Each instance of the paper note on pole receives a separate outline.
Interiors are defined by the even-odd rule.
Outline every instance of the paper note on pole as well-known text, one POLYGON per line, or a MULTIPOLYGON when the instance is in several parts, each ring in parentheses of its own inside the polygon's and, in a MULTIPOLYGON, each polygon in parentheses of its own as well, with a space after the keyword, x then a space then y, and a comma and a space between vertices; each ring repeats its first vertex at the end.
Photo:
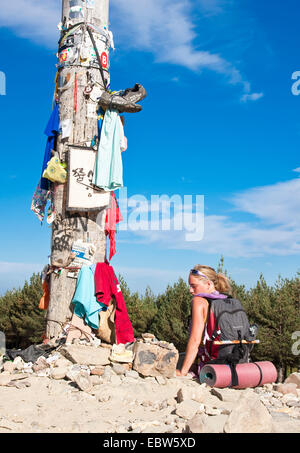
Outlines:
POLYGON ((69 146, 68 179, 67 210, 73 210, 84 211, 97 210, 109 206, 110 193, 96 187, 92 184, 96 158, 96 151, 92 148, 69 146))
POLYGON ((60 123, 61 139, 68 138, 69 138, 72 132, 72 129, 73 123, 72 119, 64 119, 66 120, 62 120, 60 123))

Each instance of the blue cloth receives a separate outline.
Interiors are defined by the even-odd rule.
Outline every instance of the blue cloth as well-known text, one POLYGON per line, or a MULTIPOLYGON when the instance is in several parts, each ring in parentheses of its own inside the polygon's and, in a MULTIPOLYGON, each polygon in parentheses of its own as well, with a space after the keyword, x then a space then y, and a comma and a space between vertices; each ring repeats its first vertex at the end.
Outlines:
MULTIPOLYGON (((56 145, 56 138, 59 131, 59 104, 56 102, 45 130, 44 132, 48 137, 45 150, 43 163, 42 168, 42 175, 47 166, 48 163, 51 158, 51 150, 54 150, 56 145)), ((50 181, 48 179, 41 177, 40 187, 45 190, 49 190, 50 185, 50 181)))
POLYGON ((72 302, 74 305, 74 313, 80 318, 84 318, 85 322, 92 328, 97 329, 99 328, 99 312, 103 309, 103 305, 96 300, 95 293, 94 271, 92 266, 82 266, 78 276, 76 290, 72 302))
POLYGON ((102 125, 98 124, 99 129, 101 126, 101 131, 93 179, 93 183, 98 187, 103 189, 106 191, 113 191, 123 186, 123 171, 121 153, 121 136, 120 131, 121 124, 118 111, 114 110, 106 110, 102 125))

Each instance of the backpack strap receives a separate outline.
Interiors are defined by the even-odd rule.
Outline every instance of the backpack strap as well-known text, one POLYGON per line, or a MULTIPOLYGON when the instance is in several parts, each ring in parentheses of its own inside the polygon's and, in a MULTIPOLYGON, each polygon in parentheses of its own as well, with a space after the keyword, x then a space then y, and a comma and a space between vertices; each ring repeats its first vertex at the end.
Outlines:
POLYGON ((251 362, 258 367, 260 374, 260 379, 257 385, 258 386, 260 386, 261 382, 262 382, 263 376, 261 368, 258 363, 254 362, 251 362))
MULTIPOLYGON (((220 333, 220 332, 218 329, 218 318, 216 318, 215 323, 214 329, 210 337, 211 341, 209 347, 209 354, 211 357, 211 351, 213 342, 220 333)), ((210 319, 211 309, 211 305, 214 300, 218 300, 218 298, 214 298, 216 299, 207 299, 207 300, 209 304, 209 313, 207 319, 207 326, 208 324, 210 319)), ((227 298, 231 298, 231 296, 227 295, 227 298)))

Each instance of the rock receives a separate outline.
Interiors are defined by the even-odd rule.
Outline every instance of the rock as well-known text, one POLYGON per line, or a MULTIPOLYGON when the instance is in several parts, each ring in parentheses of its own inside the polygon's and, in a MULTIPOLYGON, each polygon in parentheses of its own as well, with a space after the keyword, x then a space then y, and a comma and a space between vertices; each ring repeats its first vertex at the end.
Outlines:
POLYGON ((125 373, 125 377, 128 378, 128 377, 131 378, 135 379, 139 378, 139 376, 138 372, 137 372, 133 370, 129 370, 131 371, 126 371, 125 373))
POLYGON ((50 368, 50 365, 43 356, 42 356, 37 359, 37 360, 34 364, 32 368, 35 373, 36 371, 36 373, 45 369, 50 368))
POLYGON ((126 368, 125 366, 118 363, 112 363, 112 368, 114 372, 118 375, 124 375, 126 372, 126 368))
POLYGON ((114 344, 112 347, 111 353, 109 358, 112 362, 127 363, 131 363, 133 362, 134 354, 132 348, 126 348, 124 344, 114 344))
POLYGON ((150 333, 144 333, 141 335, 143 339, 154 339, 155 337, 156 336, 150 333))
POLYGON ((75 381, 80 390, 87 392, 91 391, 93 386, 92 382, 90 378, 87 374, 80 372, 82 373, 78 374, 75 378, 75 381))
POLYGON ((66 367, 57 367, 53 368, 52 368, 50 372, 50 377, 57 380, 63 379, 66 377, 68 370, 66 367))
POLYGON ((239 391, 235 389, 225 388, 212 388, 210 391, 211 394, 215 396, 221 401, 227 402, 231 402, 235 403, 239 399, 240 395, 239 391))
POLYGON ((205 406, 205 413, 210 416, 218 416, 222 414, 222 410, 217 408, 213 408, 209 406, 205 406))
POLYGON ((293 394, 292 393, 288 393, 286 394, 281 398, 281 402, 284 404, 289 405, 287 404, 291 401, 295 401, 296 402, 298 401, 297 397, 293 394))
POLYGON ((14 371, 15 367, 14 363, 10 361, 6 361, 8 362, 4 362, 3 366, 3 370, 8 372, 11 373, 14 371))
POLYGON ((91 346, 79 345, 68 345, 63 347, 59 350, 65 357, 73 363, 83 365, 90 365, 99 366, 109 365, 110 361, 109 360, 110 350, 102 347, 96 348, 91 346))
POLYGON ((94 374, 96 375, 91 375, 90 377, 90 381, 91 381, 93 386, 101 384, 103 381, 100 375, 94 374))
POLYGON ((13 380, 6 385, 10 387, 15 387, 19 389, 23 389, 24 388, 32 386, 30 385, 32 384, 28 381, 22 380, 13 381, 13 380))
POLYGON ((27 375, 23 373, 16 373, 18 374, 13 374, 11 375, 11 379, 15 381, 16 380, 22 380, 27 378, 29 376, 25 376, 27 375))
POLYGON ((168 403, 167 400, 163 400, 159 405, 159 410, 162 410, 167 408, 168 407, 168 403))
POLYGON ((273 431, 271 432, 278 433, 299 433, 300 431, 300 419, 297 420, 293 419, 285 413, 273 412, 272 411, 273 425, 273 431))
POLYGON ((104 374, 105 368, 103 367, 95 367, 91 369, 90 373, 91 375, 95 375, 102 376, 104 374))
POLYGON ((110 344, 101 342, 101 343, 100 347, 103 348, 105 348, 111 350, 112 349, 112 345, 110 344))
POLYGON ((121 380, 120 376, 116 375, 112 375, 110 378, 110 384, 113 386, 117 386, 121 385, 121 380))
POLYGON ((252 390, 248 389, 241 394, 237 403, 228 417, 224 427, 224 432, 229 433, 268 433, 272 432, 272 417, 264 405, 260 401, 259 397, 252 390))
POLYGON ((115 393, 115 389, 107 388, 102 388, 100 392, 96 394, 97 399, 100 403, 102 402, 106 402, 110 401, 115 393))
POLYGON ((3 374, 7 372, 4 372, 0 374, 0 386, 6 386, 11 380, 11 376, 10 372, 9 374, 3 374))
POLYGON ((14 423, 15 423, 19 424, 24 423, 24 419, 20 417, 16 414, 15 414, 11 417, 11 421, 14 423))
POLYGON ((175 376, 176 371, 176 367, 178 359, 178 352, 176 349, 170 350, 161 347, 155 344, 148 344, 136 341, 134 351, 135 356, 133 364, 133 369, 143 376, 152 376, 154 377, 159 375, 170 378, 175 376))
POLYGON ((63 367, 65 368, 73 364, 72 363, 72 362, 64 357, 59 357, 55 362, 54 366, 57 367, 61 368, 63 367))
POLYGON ((177 395, 177 399, 178 403, 180 403, 186 400, 194 400, 200 403, 204 403, 209 395, 209 390, 206 386, 206 384, 202 384, 198 386, 183 386, 178 390, 177 395))
POLYGON ((72 381, 74 381, 76 376, 78 376, 80 374, 81 370, 81 366, 76 364, 68 368, 66 375, 66 378, 72 381))
POLYGON ((188 421, 185 428, 185 432, 190 433, 224 433, 224 426, 227 420, 228 416, 226 415, 219 415, 211 417, 207 415, 201 414, 196 414, 192 419, 188 421))
POLYGON ((300 401, 297 399, 291 399, 287 401, 286 404, 288 407, 292 407, 299 408, 300 406, 300 401))
POLYGON ((224 415, 219 415, 213 416, 208 416, 205 420, 205 432, 208 433, 223 433, 224 431, 224 426, 227 420, 228 416, 229 415, 224 415))
POLYGON ((203 414, 197 414, 188 421, 186 425, 185 430, 188 433, 205 433, 205 424, 207 416, 203 414))
POLYGON ((104 370, 103 377, 104 378, 111 377, 109 376, 115 375, 115 373, 112 368, 111 366, 106 366, 104 370))
POLYGON ((300 372, 296 372, 289 375, 284 382, 284 384, 289 384, 291 383, 296 384, 298 389, 300 389, 300 372))
POLYGON ((166 385, 166 379, 165 381, 164 377, 160 376, 156 376, 156 381, 157 381, 159 385, 166 385))
POLYGON ((276 391, 282 393, 283 395, 291 393, 291 394, 298 395, 297 390, 297 384, 295 383, 285 383, 281 384, 277 384, 275 387, 276 391))
POLYGON ((199 403, 193 400, 184 400, 184 401, 178 404, 175 412, 178 416, 188 420, 192 418, 196 414, 199 409, 199 403))
POLYGON ((24 363, 23 359, 19 356, 18 356, 14 359, 13 363, 14 367, 14 369, 20 370, 19 371, 23 369, 24 367, 24 363))
POLYGON ((168 406, 172 407, 176 407, 176 403, 177 405, 175 398, 169 398, 165 401, 167 401, 168 406))

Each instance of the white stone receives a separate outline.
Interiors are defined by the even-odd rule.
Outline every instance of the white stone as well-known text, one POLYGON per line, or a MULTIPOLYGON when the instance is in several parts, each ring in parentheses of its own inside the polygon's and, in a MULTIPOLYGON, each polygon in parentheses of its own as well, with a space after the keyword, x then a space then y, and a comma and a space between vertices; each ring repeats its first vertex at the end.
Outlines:
POLYGON ((100 365, 104 366, 110 364, 109 358, 110 350, 102 347, 96 348, 90 346, 78 345, 68 345, 70 346, 65 346, 61 349, 61 353, 69 360, 73 363, 76 363, 82 365, 93 365, 95 366, 100 365))
POLYGON ((210 394, 207 388, 200 386, 195 387, 189 386, 183 386, 178 390, 177 395, 177 401, 180 403, 186 400, 194 400, 201 403, 205 402, 205 401, 210 394))
POLYGON ((199 409, 199 403, 195 401, 190 399, 191 400, 185 400, 178 404, 175 412, 178 416, 188 420, 189 419, 190 419, 196 414, 199 409))
POLYGON ((258 396, 254 392, 247 389, 241 394, 237 403, 228 417, 223 429, 227 433, 268 433, 272 432, 272 417, 266 408, 261 402, 258 396))

